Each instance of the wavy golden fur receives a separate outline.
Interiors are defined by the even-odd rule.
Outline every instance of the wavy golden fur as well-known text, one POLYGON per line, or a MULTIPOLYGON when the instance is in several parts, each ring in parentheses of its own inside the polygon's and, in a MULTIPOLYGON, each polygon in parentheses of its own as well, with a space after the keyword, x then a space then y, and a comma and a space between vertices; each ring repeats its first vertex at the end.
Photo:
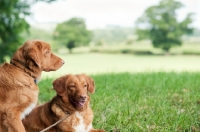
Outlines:
POLYGON ((66 116, 66 114, 69 114, 67 118, 60 123, 49 130, 46 132, 104 132, 103 130, 99 130, 93 129, 92 125, 93 117, 93 112, 89 105, 90 101, 90 98, 89 93, 94 93, 95 91, 95 87, 94 82, 92 78, 83 74, 73 75, 71 74, 60 77, 53 82, 53 86, 57 93, 57 95, 50 101, 33 109, 33 111, 28 115, 26 117, 23 121, 23 123, 25 127, 27 132, 36 132, 40 131, 53 124, 59 120, 66 116))
POLYGON ((32 110, 37 102, 38 98, 38 93, 39 89, 38 88, 37 83, 40 78, 42 71, 54 71, 60 68, 64 63, 62 59, 52 53, 51 50, 50 45, 42 41, 36 40, 29 40, 22 45, 14 54, 10 62, 11 63, 5 63, 0 66, 0 132, 25 132, 25 129, 22 123, 21 119, 32 110))

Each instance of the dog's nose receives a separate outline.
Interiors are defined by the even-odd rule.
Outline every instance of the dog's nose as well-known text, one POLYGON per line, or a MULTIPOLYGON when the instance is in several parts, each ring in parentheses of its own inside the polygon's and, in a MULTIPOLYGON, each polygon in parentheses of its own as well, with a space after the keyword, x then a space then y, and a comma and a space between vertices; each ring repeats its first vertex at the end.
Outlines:
POLYGON ((86 99, 86 96, 85 95, 81 95, 80 98, 82 99, 86 99))
POLYGON ((66 62, 63 60, 62 59, 61 64, 64 64, 66 62))

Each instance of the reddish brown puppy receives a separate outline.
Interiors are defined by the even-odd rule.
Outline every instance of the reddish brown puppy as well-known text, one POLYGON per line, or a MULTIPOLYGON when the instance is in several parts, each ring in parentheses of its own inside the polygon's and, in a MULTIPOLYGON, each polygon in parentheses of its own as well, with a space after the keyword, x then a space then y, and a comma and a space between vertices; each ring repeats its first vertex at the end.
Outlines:
POLYGON ((37 83, 40 78, 42 71, 54 71, 60 68, 64 63, 62 59, 52 53, 51 50, 50 45, 42 41, 36 40, 29 40, 16 51, 11 60, 10 63, 5 63, 0 66, 0 132, 25 132, 25 129, 22 123, 21 119, 32 110, 37 102, 38 98, 38 88, 37 83))
POLYGON ((51 101, 37 107, 33 109, 33 111, 28 115, 26 117, 23 121, 23 123, 25 127, 27 132, 37 132, 42 130, 50 126, 64 117, 67 116, 67 118, 52 128, 46 131, 49 132, 104 132, 103 130, 99 130, 93 129, 92 125, 93 117, 93 112, 89 105, 90 101, 90 98, 89 93, 94 93, 95 89, 94 81, 89 77, 83 74, 73 75, 69 75, 63 76, 57 79, 53 82, 53 86, 57 93, 57 94, 51 101))

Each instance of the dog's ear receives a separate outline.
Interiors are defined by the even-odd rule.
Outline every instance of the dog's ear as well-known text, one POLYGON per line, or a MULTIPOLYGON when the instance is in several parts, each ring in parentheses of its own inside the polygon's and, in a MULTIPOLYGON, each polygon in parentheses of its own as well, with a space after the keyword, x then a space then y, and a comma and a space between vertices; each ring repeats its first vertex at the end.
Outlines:
POLYGON ((42 42, 38 41, 33 41, 35 42, 29 41, 24 45, 24 52, 23 52, 25 57, 27 61, 27 63, 32 63, 37 66, 40 67, 41 67, 42 59, 43 55, 42 54, 42 42))
POLYGON ((53 81, 53 86, 56 91, 58 95, 63 96, 65 93, 66 89, 65 88, 65 84, 66 80, 65 77, 61 77, 53 81))
POLYGON ((88 86, 87 88, 90 93, 94 93, 95 91, 95 85, 94 80, 90 77, 86 76, 87 80, 88 86))
POLYGON ((23 52, 23 47, 21 47, 13 54, 12 59, 17 60, 19 60, 24 61, 23 52))

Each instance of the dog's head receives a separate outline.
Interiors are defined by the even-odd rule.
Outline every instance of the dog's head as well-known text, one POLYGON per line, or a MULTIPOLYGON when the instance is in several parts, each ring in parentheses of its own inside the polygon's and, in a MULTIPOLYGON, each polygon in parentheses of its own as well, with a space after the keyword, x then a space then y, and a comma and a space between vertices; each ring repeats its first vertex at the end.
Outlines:
POLYGON ((95 86, 94 82, 92 78, 87 76, 84 74, 73 75, 69 74, 70 75, 63 76, 57 79, 53 82, 53 86, 59 96, 61 96, 64 101, 68 102, 73 105, 73 107, 79 110, 80 109, 84 108, 85 105, 87 105, 90 99, 88 93, 94 93, 95 91, 95 86))
POLYGON ((26 41, 15 53, 12 58, 13 60, 17 60, 21 62, 28 67, 33 70, 36 68, 41 70, 42 71, 54 71, 60 68, 64 63, 64 61, 59 57, 55 55, 51 52, 51 48, 49 44, 45 42, 38 40, 28 40, 30 41, 26 41))

